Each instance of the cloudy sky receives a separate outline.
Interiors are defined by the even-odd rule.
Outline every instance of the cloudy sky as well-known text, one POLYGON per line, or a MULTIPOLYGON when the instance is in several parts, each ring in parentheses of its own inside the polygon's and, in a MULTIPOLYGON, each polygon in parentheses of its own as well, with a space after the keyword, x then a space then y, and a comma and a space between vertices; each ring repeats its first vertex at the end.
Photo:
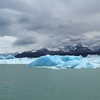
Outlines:
POLYGON ((5 52, 14 52, 18 51, 18 52, 45 47, 60 46, 64 45, 73 44, 72 45, 77 43, 82 42, 83 44, 93 48, 94 47, 99 47, 100 43, 100 0, 0 0, 0 53, 5 52))

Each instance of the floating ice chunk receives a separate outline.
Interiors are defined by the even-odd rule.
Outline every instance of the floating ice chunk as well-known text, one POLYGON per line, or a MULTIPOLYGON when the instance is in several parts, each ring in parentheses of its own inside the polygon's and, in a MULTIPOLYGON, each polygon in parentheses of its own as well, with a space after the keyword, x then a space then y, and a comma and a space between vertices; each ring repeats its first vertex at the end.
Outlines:
POLYGON ((63 66, 67 68, 74 68, 79 65, 81 61, 79 60, 75 60, 75 59, 71 61, 64 62, 64 65, 63 66))
POLYGON ((16 58, 12 59, 2 59, 0 60, 0 64, 28 64, 33 61, 34 61, 34 58, 16 58))
POLYGON ((5 57, 1 55, 0 56, 0 60, 5 59, 5 57))
POLYGON ((34 61, 29 64, 28 64, 28 66, 55 66, 59 63, 58 61, 59 61, 57 57, 54 56, 50 56, 50 55, 42 56, 42 57, 40 57, 34 61), (58 60, 58 61, 57 61, 58 60))
POLYGON ((5 56, 1 55, 0 57, 1 61, 3 59, 13 59, 16 58, 12 55, 7 55, 5 56))
POLYGON ((100 68, 100 56, 96 55, 90 55, 86 57, 78 56, 67 56, 69 55, 63 56, 56 55, 52 56, 50 55, 42 56, 38 58, 15 58, 11 55, 12 56, 2 56, 1 54, 0 59, 0 64, 27 64, 27 66, 35 67, 48 68, 52 68, 56 69, 57 67, 57 69, 62 68, 100 68))
POLYGON ((12 55, 9 55, 5 56, 5 59, 14 59, 16 58, 12 55))
MULTIPOLYGON (((38 58, 32 62, 27 65, 31 67, 34 66, 48 66, 46 67, 51 66, 56 66, 58 68, 74 68, 78 66, 85 61, 83 60, 82 56, 62 56, 54 55, 56 56, 47 55, 45 56, 43 56, 38 58)), ((89 64, 88 65, 89 67, 89 64)))
POLYGON ((91 62, 87 61, 84 59, 82 59, 80 63, 81 64, 79 64, 74 68, 94 68, 94 67, 91 62))

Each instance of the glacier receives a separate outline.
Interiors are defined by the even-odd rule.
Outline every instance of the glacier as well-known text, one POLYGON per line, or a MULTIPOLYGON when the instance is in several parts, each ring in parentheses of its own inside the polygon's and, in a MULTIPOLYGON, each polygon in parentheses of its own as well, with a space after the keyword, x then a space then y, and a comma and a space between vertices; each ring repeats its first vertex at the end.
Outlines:
POLYGON ((43 67, 48 68, 55 68, 59 69, 68 68, 79 68, 77 69, 82 68, 100 68, 100 56, 98 55, 88 55, 87 57, 77 56, 73 56, 65 55, 67 56, 53 55, 49 55, 43 56, 36 58, 26 58, 28 57, 22 58, 15 58, 15 57, 11 55, 3 56, 1 54, 0 59, 0 64, 26 64, 26 66, 31 67, 45 68, 43 67))

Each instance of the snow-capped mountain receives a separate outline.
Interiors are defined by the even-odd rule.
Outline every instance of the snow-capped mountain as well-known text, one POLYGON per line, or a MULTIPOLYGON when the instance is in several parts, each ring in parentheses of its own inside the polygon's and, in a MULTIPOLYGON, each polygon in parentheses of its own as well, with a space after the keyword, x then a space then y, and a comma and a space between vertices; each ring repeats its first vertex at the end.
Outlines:
POLYGON ((49 48, 51 47, 48 48, 44 47, 36 51, 39 52, 49 52, 50 51, 59 52, 57 51, 62 52, 75 53, 81 53, 88 52, 88 53, 93 51, 88 47, 85 47, 81 44, 83 43, 79 43, 75 46, 68 45, 64 46, 60 47, 62 46, 58 47, 55 47, 51 48, 53 47, 49 48))
POLYGON ((21 53, 16 55, 15 57, 38 57, 43 56, 48 54, 53 55, 80 55, 87 56, 89 54, 100 54, 100 49, 99 49, 95 51, 91 49, 88 47, 82 45, 82 43, 79 43, 75 45, 76 46, 70 45, 56 47, 43 47, 39 49, 35 50, 28 51, 24 52, 21 53))

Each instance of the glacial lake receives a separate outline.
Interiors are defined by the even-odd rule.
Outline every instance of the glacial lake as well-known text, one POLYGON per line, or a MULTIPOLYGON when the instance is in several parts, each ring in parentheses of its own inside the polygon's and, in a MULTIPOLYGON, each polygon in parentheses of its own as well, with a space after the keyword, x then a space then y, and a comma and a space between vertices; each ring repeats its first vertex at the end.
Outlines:
POLYGON ((95 69, 52 69, 42 68, 26 67, 26 65, 13 65, 7 64, 5 65, 1 64, 0 67, 0 100, 100 100, 100 70, 99 68, 95 69))

